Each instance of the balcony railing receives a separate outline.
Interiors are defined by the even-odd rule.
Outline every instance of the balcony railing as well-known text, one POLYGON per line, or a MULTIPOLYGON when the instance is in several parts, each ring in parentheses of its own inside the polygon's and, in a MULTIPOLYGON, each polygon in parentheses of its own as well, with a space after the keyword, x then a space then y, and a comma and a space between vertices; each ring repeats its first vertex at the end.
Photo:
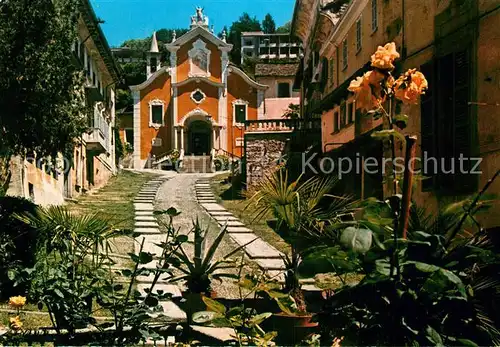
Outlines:
POLYGON ((317 118, 312 119, 276 119, 254 120, 247 120, 245 123, 245 131, 250 133, 257 132, 281 132, 304 131, 320 131, 321 127, 321 119, 317 118))
POLYGON ((101 153, 109 153, 109 138, 110 140, 109 124, 106 120, 101 112, 95 110, 93 116, 90 120, 90 132, 86 134, 84 138, 87 143, 87 150, 94 152, 101 153))

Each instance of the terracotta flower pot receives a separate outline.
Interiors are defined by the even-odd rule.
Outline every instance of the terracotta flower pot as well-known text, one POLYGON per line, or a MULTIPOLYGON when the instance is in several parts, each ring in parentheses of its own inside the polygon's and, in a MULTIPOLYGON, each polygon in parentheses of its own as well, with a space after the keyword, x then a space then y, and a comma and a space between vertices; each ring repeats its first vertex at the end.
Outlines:
POLYGON ((289 344, 294 345, 298 344, 302 341, 318 327, 318 322, 311 322, 313 316, 312 314, 296 315, 289 315, 283 312, 279 313, 273 314, 273 318, 274 330, 278 332, 277 341, 281 344, 289 344))

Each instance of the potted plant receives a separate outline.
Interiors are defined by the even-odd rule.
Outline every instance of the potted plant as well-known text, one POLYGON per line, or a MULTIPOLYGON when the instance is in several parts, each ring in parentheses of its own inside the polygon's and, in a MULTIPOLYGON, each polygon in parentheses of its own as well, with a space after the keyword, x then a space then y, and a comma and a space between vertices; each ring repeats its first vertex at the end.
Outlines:
POLYGON ((291 245, 291 254, 283 257, 285 268, 285 283, 284 290, 292 299, 287 305, 283 304, 282 299, 278 303, 283 312, 276 315, 277 321, 286 320, 286 323, 278 322, 277 326, 282 326, 286 329, 294 327, 294 336, 303 335, 296 331, 308 329, 316 325, 311 323, 312 315, 308 313, 304 296, 299 279, 298 270, 303 256, 311 247, 322 243, 328 232, 324 225, 342 222, 342 216, 350 214, 352 201, 349 197, 341 196, 334 196, 329 194, 338 180, 332 176, 325 178, 315 177, 300 183, 301 177, 289 183, 288 174, 285 169, 281 169, 259 183, 255 194, 250 197, 249 206, 254 205, 256 209, 256 219, 272 214, 275 219, 275 231, 291 245), (329 204, 323 202, 328 198, 332 200, 329 204))

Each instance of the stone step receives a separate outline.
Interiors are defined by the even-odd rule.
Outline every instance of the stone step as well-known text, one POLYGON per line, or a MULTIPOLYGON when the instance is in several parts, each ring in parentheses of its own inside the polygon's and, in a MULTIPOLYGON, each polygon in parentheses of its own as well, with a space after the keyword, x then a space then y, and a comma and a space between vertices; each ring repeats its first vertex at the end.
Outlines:
POLYGON ((259 238, 253 233, 234 233, 230 234, 231 238, 238 244, 242 246, 255 239, 257 239, 245 247, 246 253, 252 258, 259 258, 268 259, 275 258, 281 260, 281 253, 271 245, 259 238))
POLYGON ((260 258, 256 258, 252 260, 255 261, 262 269, 267 270, 283 270, 286 268, 284 263, 282 259, 272 258, 268 259, 260 258))
POLYGON ((233 233, 251 233, 254 232, 250 229, 246 227, 242 227, 228 226, 227 229, 228 233, 232 234, 233 233))
POLYGON ((245 225, 239 221, 237 220, 229 220, 227 221, 218 221, 218 222, 221 226, 223 225, 227 225, 229 227, 245 227, 245 225))
POLYGON ((139 216, 154 216, 153 212, 151 211, 136 211, 135 213, 136 217, 139 216))
POLYGON ((154 208, 153 204, 143 203, 134 203, 134 208, 138 211, 153 211, 154 209, 154 208))
POLYGON ((160 230, 158 228, 142 227, 136 227, 135 229, 134 227, 134 232, 139 233, 145 235, 152 234, 150 235, 161 234, 160 230))
POLYGON ((210 216, 217 221, 223 222, 228 221, 238 221, 238 219, 232 215, 221 216, 219 215, 212 215, 214 216, 210 216))
POLYGON ((217 211, 227 211, 226 209, 218 204, 210 203, 203 203, 201 204, 208 212, 217 211))
POLYGON ((135 217, 135 221, 149 221, 156 222, 156 218, 152 215, 139 215, 135 217))
POLYGON ((232 216, 234 215, 230 212, 226 211, 214 211, 209 213, 211 214, 209 215, 214 216, 232 216))
POLYGON ((156 221, 136 221, 135 223, 135 227, 143 227, 158 228, 158 225, 156 221))

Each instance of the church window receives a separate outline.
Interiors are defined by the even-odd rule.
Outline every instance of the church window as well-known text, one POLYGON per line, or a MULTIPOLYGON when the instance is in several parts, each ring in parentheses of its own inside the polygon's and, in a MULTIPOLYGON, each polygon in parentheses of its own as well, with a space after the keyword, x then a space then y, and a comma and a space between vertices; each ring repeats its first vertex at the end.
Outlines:
POLYGON ((158 128, 162 126, 164 126, 164 103, 160 100, 156 99, 154 100, 153 100, 149 103, 150 107, 150 127, 153 127, 158 128))

